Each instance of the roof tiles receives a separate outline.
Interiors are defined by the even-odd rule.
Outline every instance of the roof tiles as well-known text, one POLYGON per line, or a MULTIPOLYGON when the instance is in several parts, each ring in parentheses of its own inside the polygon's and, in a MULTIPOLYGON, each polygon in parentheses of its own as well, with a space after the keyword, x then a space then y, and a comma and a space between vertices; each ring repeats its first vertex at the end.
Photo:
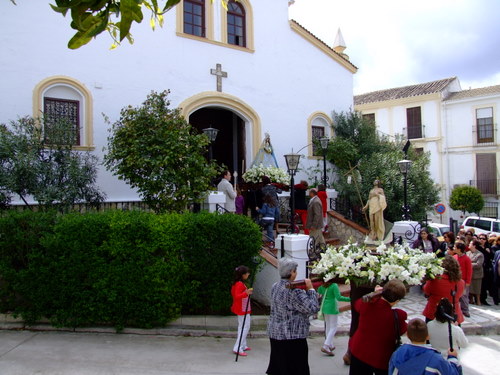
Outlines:
POLYGON ((445 100, 447 101, 452 100, 456 100, 468 98, 485 96, 497 94, 500 94, 500 85, 494 85, 496 86, 491 86, 479 88, 460 91, 451 93, 445 100))
POLYGON ((354 104, 359 105, 376 102, 379 102, 404 98, 425 95, 443 91, 448 85, 456 79, 456 77, 451 77, 449 78, 430 82, 414 85, 375 91, 354 96, 354 104))

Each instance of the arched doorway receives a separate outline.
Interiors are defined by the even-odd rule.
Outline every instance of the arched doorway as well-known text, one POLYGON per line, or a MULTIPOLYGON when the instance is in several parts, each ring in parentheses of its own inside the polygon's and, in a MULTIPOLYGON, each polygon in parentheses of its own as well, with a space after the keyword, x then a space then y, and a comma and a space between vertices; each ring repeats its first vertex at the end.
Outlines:
POLYGON ((225 108, 214 106, 208 106, 199 109, 191 113, 188 120, 190 124, 201 132, 205 128, 212 127, 219 130, 217 137, 212 146, 213 159, 215 159, 219 165, 223 165, 228 168, 231 172, 238 171, 238 176, 242 177, 243 169, 246 164, 246 144, 245 121, 236 113, 225 108))
POLYGON ((235 159, 238 165, 234 170, 238 171, 239 176, 247 169, 257 153, 261 140, 261 121, 259 116, 255 110, 245 102, 235 96, 225 93, 213 91, 209 91, 196 94, 186 99, 179 104, 180 111, 188 121, 200 130, 210 125, 221 130, 217 137, 218 140, 214 146, 213 151, 216 158, 224 162, 233 173, 232 167, 235 159), (233 124, 233 116, 237 117, 237 126, 238 132, 233 132, 229 135, 224 136, 223 130, 215 123, 217 115, 216 110, 225 112, 225 116, 231 116, 231 120, 223 119, 220 123, 233 124), (223 157, 217 154, 217 150, 222 150, 227 149, 226 153, 232 153, 236 143, 238 157, 231 156, 232 159, 223 157), (205 109, 206 113, 200 112, 199 117, 204 118, 204 124, 195 125, 195 116, 191 121, 191 115, 198 111, 205 109), (236 133, 236 141, 232 140, 236 133), (230 164, 226 161, 230 159, 230 164))

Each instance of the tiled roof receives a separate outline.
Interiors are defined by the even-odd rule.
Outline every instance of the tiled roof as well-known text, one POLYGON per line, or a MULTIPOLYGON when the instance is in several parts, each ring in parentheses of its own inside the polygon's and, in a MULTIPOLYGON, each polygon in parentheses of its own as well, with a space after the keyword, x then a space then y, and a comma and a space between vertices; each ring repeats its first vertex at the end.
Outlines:
POLYGON ((445 100, 447 101, 452 100, 456 100, 468 98, 486 96, 494 94, 500 94, 500 85, 494 85, 496 86, 491 86, 479 88, 460 91, 451 93, 445 100))
POLYGON ((417 96, 425 95, 440 92, 446 88, 450 83, 456 79, 455 77, 439 80, 420 84, 402 87, 376 91, 371 92, 354 96, 354 104, 357 105, 398 99, 417 96))
POLYGON ((291 22, 302 29, 303 30, 327 48, 333 53, 335 54, 346 62, 353 67, 353 68, 358 69, 355 65, 351 63, 349 59, 346 58, 339 53, 334 50, 323 41, 316 36, 303 26, 296 21, 292 19, 289 21, 291 22))

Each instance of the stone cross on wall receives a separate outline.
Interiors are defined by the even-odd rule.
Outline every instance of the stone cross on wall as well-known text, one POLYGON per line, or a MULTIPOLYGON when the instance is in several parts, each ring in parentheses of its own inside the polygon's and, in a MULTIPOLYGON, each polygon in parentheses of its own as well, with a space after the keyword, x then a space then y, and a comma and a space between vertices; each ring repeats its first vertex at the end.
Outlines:
POLYGON ((222 92, 222 78, 226 78, 228 77, 227 72, 222 71, 221 66, 221 64, 216 64, 216 69, 211 69, 210 72, 213 75, 217 76, 217 90, 218 92, 222 92))

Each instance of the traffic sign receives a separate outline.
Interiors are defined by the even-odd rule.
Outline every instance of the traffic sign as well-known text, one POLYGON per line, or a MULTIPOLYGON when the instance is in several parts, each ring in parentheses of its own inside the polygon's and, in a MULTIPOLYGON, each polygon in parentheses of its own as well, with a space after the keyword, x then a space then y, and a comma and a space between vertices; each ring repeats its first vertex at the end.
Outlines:
POLYGON ((436 204, 434 208, 437 213, 442 215, 446 211, 446 207, 441 203, 437 203, 439 204, 436 204))

